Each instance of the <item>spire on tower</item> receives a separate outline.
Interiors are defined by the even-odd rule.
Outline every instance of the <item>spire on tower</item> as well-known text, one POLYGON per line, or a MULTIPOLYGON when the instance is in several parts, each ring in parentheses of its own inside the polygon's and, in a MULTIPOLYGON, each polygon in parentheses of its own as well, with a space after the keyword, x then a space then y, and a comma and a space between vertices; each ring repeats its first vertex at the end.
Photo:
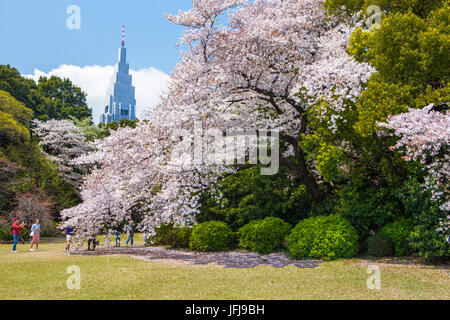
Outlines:
POLYGON ((123 47, 125 44, 125 25, 123 25, 122 30, 122 39, 121 43, 123 47))

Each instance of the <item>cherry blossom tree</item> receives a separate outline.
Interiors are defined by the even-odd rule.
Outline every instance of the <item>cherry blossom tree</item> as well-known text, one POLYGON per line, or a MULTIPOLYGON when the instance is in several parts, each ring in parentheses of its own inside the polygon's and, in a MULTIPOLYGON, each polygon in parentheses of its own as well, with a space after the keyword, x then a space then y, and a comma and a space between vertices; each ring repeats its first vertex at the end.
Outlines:
POLYGON ((177 224, 193 223, 199 208, 199 194, 202 190, 214 188, 215 183, 222 173, 237 170, 223 165, 192 161, 192 152, 176 149, 181 140, 186 140, 186 133, 180 140, 180 131, 195 133, 199 122, 204 130, 215 129, 223 132, 232 129, 278 131, 286 150, 280 157, 280 162, 289 168, 297 181, 305 185, 312 198, 320 202, 325 196, 318 173, 306 162, 304 150, 299 146, 303 136, 307 134, 308 108, 325 100, 335 111, 329 125, 335 127, 340 113, 353 105, 373 70, 369 65, 357 63, 345 52, 356 20, 343 22, 325 14, 321 0, 278 0, 249 2, 237 0, 193 0, 193 9, 166 17, 172 22, 187 27, 180 41, 182 60, 175 68, 167 92, 158 106, 148 114, 148 121, 139 123, 136 128, 120 128, 102 141, 96 141, 97 150, 72 162, 77 165, 95 164, 92 172, 86 179, 81 191, 83 204, 62 212, 67 224, 77 225, 84 235, 97 232, 102 225, 117 225, 137 211, 143 215, 142 227, 148 231, 163 222, 173 221, 177 224))
MULTIPOLYGON (((394 134, 400 138, 393 149, 403 150, 405 154, 404 159, 407 161, 417 161, 424 165, 427 171, 427 175, 425 185, 432 193, 432 199, 443 203, 440 210, 450 212, 450 192, 449 188, 450 168, 450 157, 448 148, 450 144, 450 116, 448 110, 436 111, 434 103, 421 109, 410 109, 409 112, 391 116, 387 122, 380 124, 383 127, 394 130, 394 134)), ((442 230, 448 230, 450 218, 449 214, 446 221, 442 221, 443 226, 442 230)))
MULTIPOLYGON (((197 118, 202 120, 205 127, 218 127, 223 130, 235 126, 247 129, 259 129, 278 130, 282 133, 281 140, 288 145, 290 151, 281 158, 281 163, 290 168, 299 182, 304 184, 315 201, 323 199, 324 194, 319 185, 319 179, 306 164, 304 151, 298 145, 306 131, 308 120, 306 110, 321 99, 327 99, 337 113, 347 107, 347 102, 355 102, 361 91, 361 83, 365 82, 373 71, 370 66, 355 62, 346 52, 349 38, 354 26, 353 22, 341 23, 326 15, 323 9, 323 1, 311 0, 293 1, 256 1, 248 4, 242 1, 193 1, 194 9, 167 17, 171 22, 188 27, 181 42, 190 49, 183 53, 183 61, 175 69, 163 113, 170 106, 181 110, 181 119, 197 118), (226 12, 229 16, 229 25, 220 25, 221 16, 226 12)), ((336 118, 332 118, 329 126, 336 126, 336 118)))
POLYGON ((10 220, 12 221, 14 217, 19 217, 21 221, 25 221, 27 226, 31 227, 37 218, 43 226, 52 221, 52 214, 54 204, 48 196, 41 190, 35 187, 35 189, 25 193, 20 192, 16 193, 14 200, 16 205, 15 209, 9 213, 10 220))
POLYGON ((66 220, 65 225, 78 226, 78 236, 83 237, 98 233, 109 228, 116 228, 125 220, 131 220, 133 212, 139 211, 144 218, 142 229, 151 231, 151 226, 157 226, 164 222, 173 221, 179 225, 191 223, 197 207, 198 198, 195 194, 202 186, 202 175, 192 168, 184 169, 170 164, 170 154, 171 142, 167 140, 168 133, 162 127, 158 130, 147 122, 140 122, 135 129, 127 127, 120 128, 116 131, 111 131, 111 135, 102 140, 96 141, 97 150, 77 159, 73 163, 80 165, 88 164, 93 165, 91 174, 87 176, 80 192, 83 202, 79 206, 62 211, 62 218, 66 220))
POLYGON ((73 122, 66 120, 50 120, 46 122, 35 120, 33 124, 33 133, 40 138, 40 144, 43 150, 48 156, 48 158, 56 164, 65 180, 75 186, 79 187, 82 182, 82 176, 87 173, 86 167, 80 165, 76 165, 69 163, 73 160, 93 150, 93 145, 87 142, 81 129, 75 126, 73 122))

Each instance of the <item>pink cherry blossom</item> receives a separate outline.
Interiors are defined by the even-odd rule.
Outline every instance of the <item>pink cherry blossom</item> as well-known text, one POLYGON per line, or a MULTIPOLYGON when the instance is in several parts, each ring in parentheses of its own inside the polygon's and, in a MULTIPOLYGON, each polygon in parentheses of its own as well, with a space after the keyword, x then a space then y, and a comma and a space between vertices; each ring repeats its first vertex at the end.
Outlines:
MULTIPOLYGON (((92 166, 92 173, 86 177, 81 193, 83 202, 80 206, 63 211, 63 216, 67 224, 77 225, 81 236, 98 232, 102 226, 117 226, 134 212, 139 212, 143 218, 141 229, 150 232, 161 223, 172 221, 180 225, 195 223, 195 217, 199 210, 199 195, 204 189, 215 189, 215 183, 224 172, 233 172, 236 168, 216 164, 192 162, 191 154, 187 152, 172 156, 175 146, 179 140, 175 133, 180 130, 194 134, 195 122, 201 122, 204 130, 213 129, 225 131, 231 128, 242 128, 246 130, 279 130, 281 140, 289 145, 288 152, 281 156, 280 162, 291 169, 294 177, 303 183, 314 198, 321 199, 320 179, 313 167, 306 163, 305 156, 299 144, 306 131, 307 118, 306 111, 321 99, 329 100, 329 106, 339 112, 346 109, 348 101, 356 101, 364 84, 374 71, 371 66, 356 62, 346 52, 351 31, 357 26, 353 20, 343 22, 326 14, 321 0, 271 0, 267 1, 207 0, 193 0, 193 9, 166 17, 172 22, 187 27, 180 42, 182 60, 173 71, 167 92, 162 98, 162 102, 147 114, 147 121, 139 123, 136 129, 121 128, 105 139, 96 142, 96 151, 78 159, 73 163, 92 166)), ((332 129, 336 127, 337 116, 328 123, 332 129)))
MULTIPOLYGON (((450 196, 449 192, 450 164, 450 156, 448 150, 450 143, 450 116, 448 111, 441 112, 433 110, 434 106, 433 104, 421 109, 411 109, 406 113, 400 114, 390 117, 386 124, 379 124, 383 127, 394 130, 394 134, 400 138, 394 148, 404 150, 406 161, 417 161, 424 165, 427 171, 426 183, 426 187, 431 190, 434 200, 442 202, 441 210, 450 212, 450 196)), ((449 228, 450 214, 445 221, 442 222, 445 230, 449 228)))

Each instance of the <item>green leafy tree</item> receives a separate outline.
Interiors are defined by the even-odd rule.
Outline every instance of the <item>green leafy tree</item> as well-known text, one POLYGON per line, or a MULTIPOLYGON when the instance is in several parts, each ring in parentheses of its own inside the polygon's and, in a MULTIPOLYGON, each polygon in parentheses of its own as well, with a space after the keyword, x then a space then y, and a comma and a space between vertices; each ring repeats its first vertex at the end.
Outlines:
POLYGON ((401 187, 411 171, 410 165, 401 159, 401 155, 389 149, 394 139, 389 137, 365 136, 361 135, 355 127, 359 114, 355 104, 346 110, 338 112, 332 110, 324 103, 320 103, 308 111, 310 121, 307 126, 310 134, 304 135, 301 144, 306 153, 308 163, 316 169, 331 193, 328 198, 329 208, 320 207, 312 215, 334 213, 339 213, 346 217, 355 227, 363 240, 368 236, 371 230, 376 230, 391 220, 404 214, 394 191, 401 187), (336 126, 333 128, 328 125, 331 118, 336 119, 336 126))
POLYGON ((109 123, 105 125, 106 124, 100 123, 97 127, 101 130, 100 133, 100 138, 103 138, 110 135, 109 134, 110 130, 116 131, 119 128, 129 127, 132 128, 136 128, 136 126, 139 121, 140 120, 135 120, 121 119, 119 122, 115 121, 109 123))
POLYGON ((87 118, 82 119, 84 120, 79 120, 73 117, 72 116, 72 120, 77 127, 81 128, 82 131, 86 139, 86 141, 91 142, 97 139, 101 139, 107 136, 108 134, 108 130, 103 126, 97 125, 93 123, 92 118, 93 117, 87 118))
MULTIPOLYGON (((380 26, 371 30, 360 28, 355 30, 350 40, 349 52, 357 61, 369 63, 376 69, 363 91, 354 109, 353 115, 345 117, 348 122, 341 124, 341 132, 348 132, 347 136, 330 136, 325 128, 314 144, 309 141, 315 159, 320 159, 317 145, 325 143, 340 147, 340 161, 332 160, 318 165, 319 170, 327 177, 342 184, 336 189, 340 200, 336 210, 346 216, 357 229, 362 239, 366 238, 370 230, 378 230, 386 224, 400 217, 413 218, 416 230, 412 233, 411 244, 420 256, 428 259, 448 256, 447 244, 443 236, 434 231, 439 227, 439 220, 444 215, 421 188, 424 180, 421 164, 406 164, 398 153, 388 150, 396 143, 396 139, 380 136, 379 123, 386 121, 389 116, 405 112, 410 108, 422 108, 432 103, 439 105, 450 100, 450 91, 448 87, 450 68, 448 57, 450 53, 450 2, 446 0, 437 1, 371 0, 354 1, 350 0, 326 0, 325 5, 330 12, 350 15, 362 10, 362 19, 366 19, 368 15, 367 8, 371 5, 378 5, 382 13, 380 26)), ((339 153, 333 152, 335 158, 339 153)))
POLYGON ((54 105, 50 99, 43 96, 39 91, 37 85, 33 80, 22 77, 17 70, 9 65, 0 65, 0 90, 8 92, 13 97, 24 104, 28 108, 34 111, 34 117, 45 120, 50 118, 54 113, 54 105))
POLYGON ((332 13, 339 13, 343 7, 345 8, 343 11, 348 14, 352 14, 361 11, 365 12, 371 6, 378 6, 383 12, 405 12, 410 11, 419 16, 425 17, 431 11, 441 6, 446 1, 442 0, 326 0, 324 4, 325 8, 327 9, 332 13))
POLYGON ((30 93, 33 89, 37 89, 37 85, 33 80, 25 78, 21 76, 17 69, 14 68, 9 65, 0 65, 0 89, 9 93, 16 99, 21 102, 25 104, 29 108, 33 105, 32 100, 30 93))
POLYGON ((24 193, 30 192, 37 187, 45 191, 46 194, 50 196, 55 205, 52 214, 57 220, 59 217, 59 212, 64 209, 77 205, 80 201, 77 189, 63 178, 60 173, 57 166, 49 160, 39 147, 39 143, 35 137, 31 141, 18 145, 9 145, 5 152, 6 158, 23 168, 14 177, 13 185, 15 190, 24 193))
POLYGON ((29 139, 29 131, 27 127, 32 118, 32 110, 28 109, 20 102, 15 99, 7 92, 0 90, 0 147, 5 148, 10 144, 18 144, 23 143, 29 139))
MULTIPOLYGON (((422 108, 432 103, 438 104, 450 100, 450 91, 448 87, 450 72, 450 66, 448 57, 450 53, 450 1, 392 1, 380 1, 379 6, 388 13, 382 16, 380 28, 371 31, 367 31, 360 28, 356 29, 350 40, 349 52, 359 61, 367 62, 374 66, 377 71, 372 77, 358 102, 359 120, 355 125, 358 132, 367 136, 372 134, 378 127, 377 123, 385 121, 389 115, 405 112, 410 108, 422 108)), ((377 5, 377 1, 370 1, 371 4, 377 5)))
POLYGON ((13 97, 7 92, 0 90, 0 111, 11 114, 16 121, 21 124, 28 127, 33 117, 33 111, 30 109, 25 107, 25 105, 17 100, 13 97))
POLYGON ((0 160, 2 164, 0 170, 0 184, 1 198, 0 213, 4 216, 14 209, 13 198, 18 193, 28 194, 37 188, 44 190, 54 203, 52 215, 57 219, 60 210, 77 205, 80 200, 76 188, 67 183, 60 174, 55 164, 48 160, 40 149, 38 140, 30 135, 30 127, 33 116, 38 110, 38 115, 47 118, 53 114, 43 107, 53 105, 51 98, 43 96, 39 91, 34 81, 21 77, 17 70, 8 66, 0 66, 0 116, 0 160), (45 101, 44 105, 36 102, 38 101, 45 101), (31 105, 33 108, 26 107, 31 105))
POLYGON ((92 110, 87 107, 86 100, 86 94, 80 88, 76 86, 68 79, 64 79, 54 76, 49 78, 41 77, 37 83, 33 80, 21 76, 18 70, 8 65, 0 65, 0 89, 7 92, 16 99, 21 102, 28 108, 34 111, 34 118, 41 120, 57 119, 59 120, 74 117, 80 120, 86 117, 92 117, 92 110))
POLYGON ((49 119, 58 119, 56 120, 67 119, 73 117, 80 120, 86 118, 92 117, 92 110, 88 108, 86 101, 86 94, 80 88, 76 86, 68 79, 62 79, 53 75, 51 78, 41 77, 38 82, 38 90, 43 96, 50 99, 54 106, 54 114, 50 115, 49 119))
POLYGON ((201 212, 197 219, 200 222, 212 220, 218 220, 226 222, 233 230, 237 230, 244 225, 253 220, 269 217, 277 217, 292 224, 296 224, 300 220, 307 217, 311 209, 312 204, 312 200, 304 186, 300 186, 292 179, 288 175, 288 171, 285 167, 280 167, 280 171, 277 175, 271 176, 261 176, 259 167, 254 167, 229 176, 219 183, 219 192, 213 191, 209 194, 204 194, 202 198, 202 203, 201 212))
POLYGON ((0 158, 0 220, 7 215, 7 214, 13 207, 14 193, 12 189, 11 182, 15 177, 20 168, 20 167, 10 161, 4 160, 0 158))

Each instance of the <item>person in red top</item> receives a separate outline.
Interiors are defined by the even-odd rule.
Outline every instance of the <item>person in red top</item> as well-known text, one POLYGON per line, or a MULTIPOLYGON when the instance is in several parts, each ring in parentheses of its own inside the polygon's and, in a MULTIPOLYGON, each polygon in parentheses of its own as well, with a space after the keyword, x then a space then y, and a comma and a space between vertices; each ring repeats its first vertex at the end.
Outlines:
POLYGON ((14 222, 11 228, 12 234, 14 239, 13 248, 12 252, 14 253, 18 252, 16 250, 17 243, 19 242, 20 237, 20 233, 23 228, 25 224, 25 222, 23 222, 20 224, 19 225, 20 221, 18 217, 14 218, 14 222))

